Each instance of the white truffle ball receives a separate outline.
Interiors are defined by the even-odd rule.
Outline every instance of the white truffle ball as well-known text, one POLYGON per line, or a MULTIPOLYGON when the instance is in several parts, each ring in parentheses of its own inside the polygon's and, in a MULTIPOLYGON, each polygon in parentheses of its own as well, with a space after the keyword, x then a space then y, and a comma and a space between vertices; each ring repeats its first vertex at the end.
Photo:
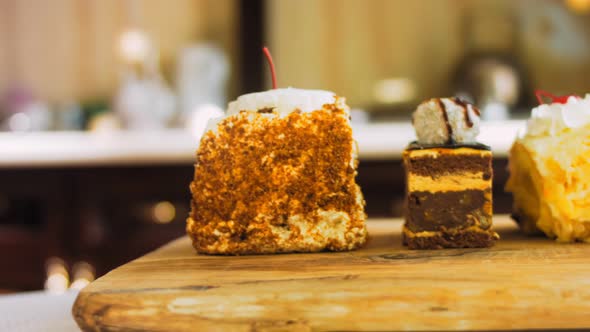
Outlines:
POLYGON ((457 98, 433 98, 419 105, 413 115, 412 120, 419 144, 438 144, 471 143, 476 142, 477 135, 479 134, 480 116, 479 110, 474 106, 457 98))

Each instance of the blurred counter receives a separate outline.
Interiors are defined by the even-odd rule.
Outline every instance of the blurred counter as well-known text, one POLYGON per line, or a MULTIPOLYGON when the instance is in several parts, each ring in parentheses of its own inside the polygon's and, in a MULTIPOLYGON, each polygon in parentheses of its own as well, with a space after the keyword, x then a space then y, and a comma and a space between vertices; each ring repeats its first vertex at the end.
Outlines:
MULTIPOLYGON (((0 133, 0 167, 6 168, 23 167, 53 167, 119 165, 157 165, 193 163, 195 158, 195 151, 198 145, 198 137, 181 128, 162 131, 149 131, 79 132, 0 133)), ((355 135, 359 145, 360 160, 397 160, 401 158, 401 154, 406 145, 416 137, 410 123, 392 123, 358 124, 353 125, 355 135)), ((505 157, 520 128, 524 128, 525 122, 521 120, 482 123, 480 141, 491 146, 496 157, 505 157)))

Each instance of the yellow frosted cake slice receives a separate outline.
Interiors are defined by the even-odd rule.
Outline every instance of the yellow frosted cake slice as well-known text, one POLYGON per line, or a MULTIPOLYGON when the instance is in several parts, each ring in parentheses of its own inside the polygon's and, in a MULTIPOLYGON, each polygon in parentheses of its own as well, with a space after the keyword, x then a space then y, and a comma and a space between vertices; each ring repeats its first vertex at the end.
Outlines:
POLYGON ((510 177, 506 185, 506 190, 512 193, 514 198, 513 216, 525 233, 533 233, 541 231, 547 235, 561 242, 583 241, 590 242, 590 96, 582 99, 571 96, 565 104, 556 103, 540 106, 532 110, 532 116, 528 123, 526 132, 516 140, 511 149, 509 163, 510 177))

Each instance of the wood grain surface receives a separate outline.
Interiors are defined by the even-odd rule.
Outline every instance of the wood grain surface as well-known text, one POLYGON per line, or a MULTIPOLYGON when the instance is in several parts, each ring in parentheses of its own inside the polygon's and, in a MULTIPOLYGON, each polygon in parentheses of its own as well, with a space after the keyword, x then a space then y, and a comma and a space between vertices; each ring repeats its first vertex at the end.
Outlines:
POLYGON ((97 280, 81 291, 73 308, 73 316, 83 330, 120 331, 330 331, 353 330, 490 330, 547 328, 590 328, 590 244, 559 244, 549 239, 523 237, 507 217, 495 217, 495 224, 502 238, 492 249, 456 249, 432 251, 411 251, 401 247, 401 220, 373 220, 369 222, 370 240, 365 248, 354 252, 230 257, 197 255, 185 236, 147 255, 118 268, 97 280))

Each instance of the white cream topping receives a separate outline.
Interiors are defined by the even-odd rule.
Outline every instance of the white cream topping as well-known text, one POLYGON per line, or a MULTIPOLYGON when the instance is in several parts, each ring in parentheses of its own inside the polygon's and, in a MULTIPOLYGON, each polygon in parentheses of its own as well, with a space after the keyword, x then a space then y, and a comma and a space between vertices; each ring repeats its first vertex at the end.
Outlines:
POLYGON ((237 100, 230 102, 225 116, 231 116, 236 114, 243 110, 248 111, 256 111, 260 109, 271 108, 278 112, 281 116, 285 116, 296 110, 303 112, 310 112, 322 109, 323 104, 334 104, 336 95, 333 92, 321 90, 310 90, 291 88, 285 88, 281 89, 276 89, 260 92, 247 94, 240 96, 237 100))
POLYGON ((584 98, 570 97, 565 104, 557 103, 539 105, 532 110, 531 117, 528 121, 524 136, 554 136, 567 129, 573 129, 582 127, 590 124, 590 94, 587 94, 584 98))
POLYGON ((322 109, 323 105, 337 103, 348 114, 350 114, 350 109, 345 103, 344 97, 336 100, 336 94, 330 91, 290 88, 276 89, 242 95, 237 100, 230 102, 224 116, 212 118, 207 122, 205 132, 212 131, 216 134, 218 123, 225 118, 238 114, 241 111, 247 111, 256 112, 261 109, 271 108, 278 113, 280 117, 284 117, 297 110, 304 112, 311 112, 322 109))
POLYGON ((424 102, 418 106, 413 115, 413 123, 417 138, 419 143, 426 144, 444 144, 453 142, 460 143, 475 142, 479 132, 480 120, 479 113, 473 105, 453 98, 435 98, 424 102))

